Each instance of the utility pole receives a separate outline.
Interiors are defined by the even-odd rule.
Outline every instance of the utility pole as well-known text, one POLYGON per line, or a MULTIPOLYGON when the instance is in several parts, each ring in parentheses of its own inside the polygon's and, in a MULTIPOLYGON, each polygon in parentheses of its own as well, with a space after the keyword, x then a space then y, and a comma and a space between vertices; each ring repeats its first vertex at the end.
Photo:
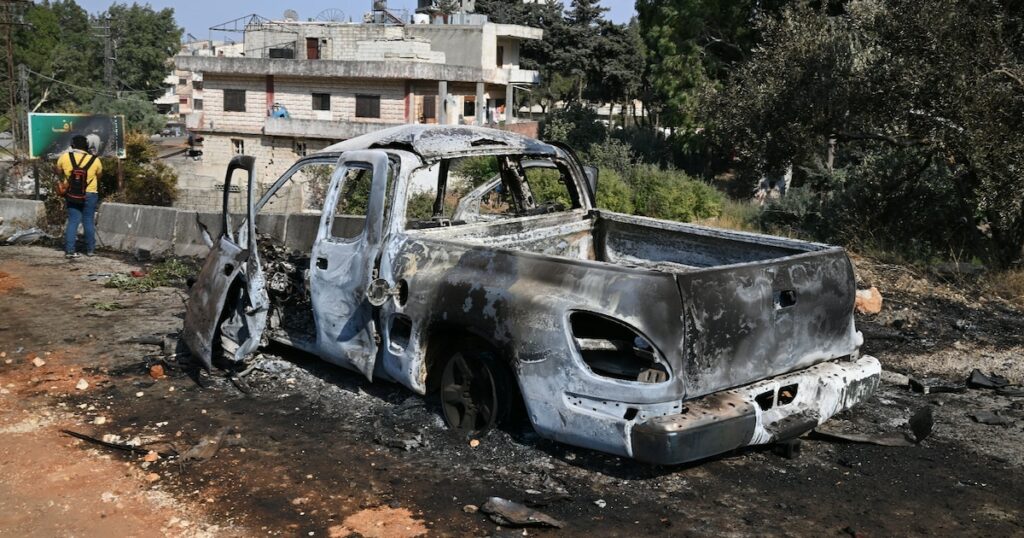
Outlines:
MULTIPOLYGON (((105 16, 101 19, 97 19, 98 24, 93 28, 99 32, 96 36, 104 39, 104 82, 110 93, 120 99, 120 92, 117 87, 114 71, 115 52, 109 16, 105 16)), ((124 172, 121 159, 117 157, 117 171, 116 169, 117 178, 118 192, 124 191, 124 172)))
POLYGON ((15 149, 26 144, 26 131, 22 129, 22 120, 18 104, 18 87, 15 72, 13 30, 15 26, 23 24, 23 10, 32 3, 28 0, 0 0, 0 24, 3 28, 3 38, 2 45, 5 49, 4 54, 6 62, 6 85, 8 113, 15 149))

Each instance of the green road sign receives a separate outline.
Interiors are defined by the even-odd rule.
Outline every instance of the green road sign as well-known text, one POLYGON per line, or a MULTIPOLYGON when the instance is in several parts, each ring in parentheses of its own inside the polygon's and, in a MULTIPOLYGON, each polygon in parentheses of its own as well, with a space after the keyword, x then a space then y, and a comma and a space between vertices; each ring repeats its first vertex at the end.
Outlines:
POLYGON ((75 135, 81 135, 87 138, 92 153, 100 156, 125 158, 125 116, 113 116, 82 114, 29 114, 30 154, 31 158, 55 159, 70 148, 71 138, 75 135))

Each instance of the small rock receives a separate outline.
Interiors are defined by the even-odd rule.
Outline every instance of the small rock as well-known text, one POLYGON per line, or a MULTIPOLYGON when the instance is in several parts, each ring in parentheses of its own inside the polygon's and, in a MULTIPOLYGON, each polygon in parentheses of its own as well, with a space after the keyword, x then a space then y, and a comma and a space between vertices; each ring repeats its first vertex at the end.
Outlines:
POLYGON ((102 425, 106 423, 106 418, 102 416, 98 416, 94 419, 93 423, 97 425, 102 425))
POLYGON ((151 378, 156 379, 160 379, 166 376, 165 375, 163 365, 157 364, 152 366, 149 370, 149 374, 151 378))
POLYGON ((146 475, 145 479, 149 482, 155 482, 159 480, 161 478, 159 474, 155 473, 150 473, 146 475))
POLYGON ((82 299, 82 295, 78 294, 75 294, 73 297, 73 299, 78 300, 82 299))
POLYGON ((136 392, 135 395, 137 397, 142 397, 144 396, 144 392, 140 391, 138 392, 136 392))
POLYGON ((478 512, 479 508, 478 506, 472 504, 468 504, 462 507, 463 512, 472 514, 478 512))
POLYGON ((908 386, 910 382, 910 378, 903 374, 887 370, 883 370, 881 374, 881 379, 884 383, 897 386, 908 386))
POLYGON ((13 360, 11 359, 6 359, 5 362, 5 364, 9 364, 8 365, 13 363, 13 360))
POLYGON ((855 308, 860 314, 878 314, 882 308, 882 296, 876 287, 872 286, 869 290, 860 290, 856 291, 855 308))
POLYGON ((6 352, 0 352, 0 358, 4 358, 8 355, 7 354, 6 352))
POLYGON ((476 439, 472 439, 469 443, 469 445, 471 448, 475 448, 479 446, 480 445, 480 441, 476 439))
POLYGON ((158 453, 154 451, 150 450, 144 457, 143 460, 146 462, 154 462, 160 459, 160 457, 158 453))
POLYGON ((600 508, 605 508, 607 505, 606 501, 602 499, 597 499, 599 500, 594 501, 594 504, 600 508))
POLYGON ((80 391, 85 390, 89 387, 89 383, 83 378, 77 382, 75 388, 80 391))
POLYGON ((38 357, 36 357, 32 360, 32 364, 36 367, 41 367, 45 365, 46 363, 44 360, 38 357))

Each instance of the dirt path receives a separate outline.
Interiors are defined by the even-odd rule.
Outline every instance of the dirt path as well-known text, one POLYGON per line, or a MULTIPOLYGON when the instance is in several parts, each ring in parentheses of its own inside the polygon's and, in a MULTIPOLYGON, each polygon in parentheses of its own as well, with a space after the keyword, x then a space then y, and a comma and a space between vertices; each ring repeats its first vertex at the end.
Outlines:
MULTIPOLYGON (((162 535, 403 536, 523 535, 523 529, 502 529, 474 510, 493 495, 527 503, 567 523, 564 530, 529 529, 528 534, 619 536, 757 534, 949 535, 1011 535, 1024 533, 1024 462, 1019 448, 1024 440, 1024 400, 979 391, 925 396, 888 384, 872 402, 834 421, 835 427, 863 432, 904 431, 909 414, 925 405, 935 409, 935 434, 919 446, 896 448, 805 440, 800 458, 785 459, 768 450, 747 450, 689 467, 654 467, 542 440, 528 431, 491 432, 475 447, 445 430, 435 409, 399 386, 373 383, 305 356, 277 348, 267 349, 257 369, 238 386, 221 377, 199 377, 199 385, 171 361, 165 378, 155 379, 147 373, 157 348, 128 341, 133 337, 173 332, 182 324, 180 290, 165 288, 139 296, 105 288, 87 275, 135 268, 115 260, 99 258, 69 263, 47 248, 0 248, 0 348, 0 404, 0 536, 162 535), (220 440, 210 459, 166 458, 153 462, 60 435, 64 427, 183 453, 203 441, 220 440), (976 424, 967 414, 995 409, 1014 422, 1007 427, 976 424), (94 307, 113 303, 124 308, 108 311, 94 307), (38 356, 47 363, 36 368, 31 360, 38 356), (75 388, 81 378, 89 384, 84 391, 75 388)), ((913 334, 880 318, 860 320, 866 331, 891 336, 869 341, 868 347, 892 367, 910 374, 928 352, 921 338, 932 338, 941 349, 953 349, 952 340, 971 347, 960 356, 994 352, 1005 361, 1018 349, 1020 314, 989 303, 980 305, 971 339, 943 329, 927 293, 918 300, 894 294, 894 301, 918 315, 913 334)), ((966 358, 927 371, 956 377, 971 364, 966 358)), ((959 320, 959 302, 940 296, 945 311, 959 320)))

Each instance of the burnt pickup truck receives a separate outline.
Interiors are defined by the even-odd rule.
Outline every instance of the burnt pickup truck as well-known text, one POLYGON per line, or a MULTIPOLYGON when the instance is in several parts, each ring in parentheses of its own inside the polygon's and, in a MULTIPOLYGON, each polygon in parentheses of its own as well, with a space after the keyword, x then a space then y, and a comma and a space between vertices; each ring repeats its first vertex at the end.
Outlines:
POLYGON ((875 358, 858 354, 864 338, 854 327, 855 281, 851 262, 840 247, 611 213, 596 208, 597 173, 581 164, 570 148, 487 128, 413 126, 392 128, 337 144, 299 161, 257 199, 253 157, 235 157, 226 173, 223 227, 190 291, 183 337, 195 358, 206 367, 240 365, 269 340, 296 347, 375 380, 391 380, 423 395, 437 393, 448 426, 469 432, 487 429, 520 409, 542 437, 658 464, 682 464, 742 447, 794 438, 869 397, 878 386, 881 365, 875 358), (274 220, 264 215, 282 188, 319 175, 327 186, 321 213, 274 220), (230 181, 236 170, 248 170, 248 211, 240 218, 227 212, 230 181), (468 166, 491 167, 494 179, 477 184, 459 172, 468 166))

